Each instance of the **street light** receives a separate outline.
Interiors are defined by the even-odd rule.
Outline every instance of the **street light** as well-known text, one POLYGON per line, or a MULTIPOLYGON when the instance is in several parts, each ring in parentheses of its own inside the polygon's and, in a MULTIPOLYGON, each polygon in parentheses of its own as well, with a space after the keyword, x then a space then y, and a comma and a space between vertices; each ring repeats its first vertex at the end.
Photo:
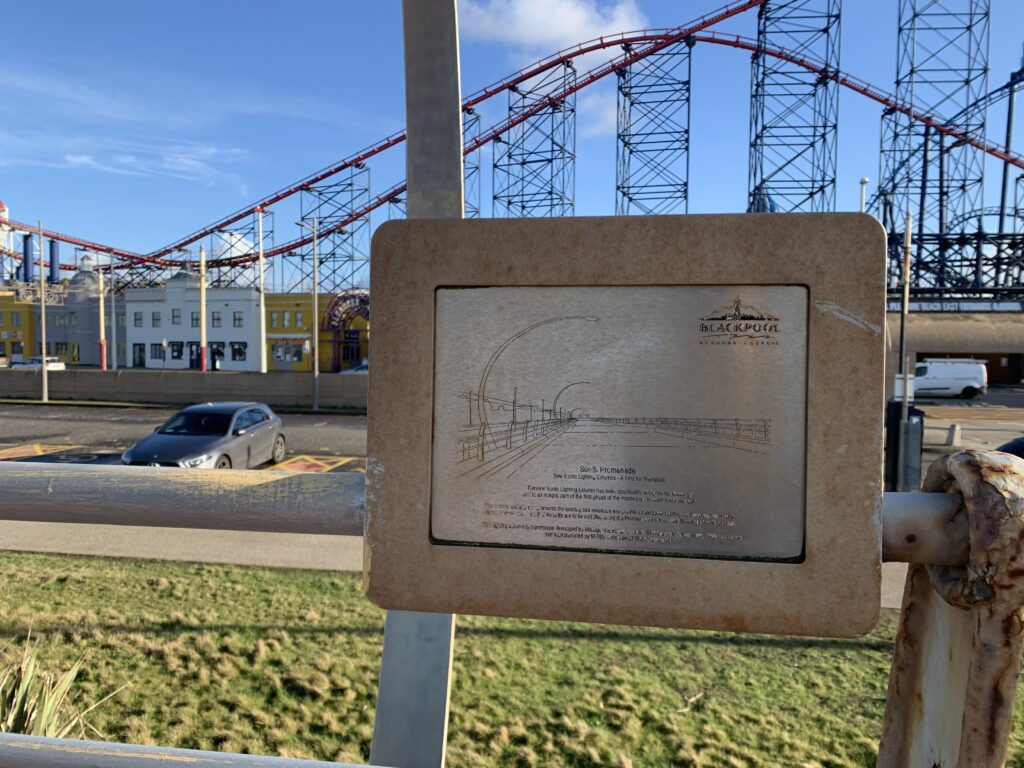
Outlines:
POLYGON ((561 395, 568 389, 574 386, 591 384, 589 383, 591 382, 580 381, 574 382, 567 385, 562 388, 555 397, 552 406, 552 417, 558 419, 557 403, 561 395))
POLYGON ((867 176, 860 179, 860 212, 864 213, 866 209, 866 187, 870 180, 867 176))
POLYGON ((483 370, 477 393, 477 408, 480 433, 479 459, 484 460, 484 439, 487 433, 488 423, 485 407, 486 396, 485 389, 490 373, 498 359, 508 346, 526 334, 539 327, 553 323, 572 320, 581 320, 589 322, 598 322, 599 318, 592 316, 568 316, 564 317, 552 318, 535 323, 521 330, 506 340, 490 357, 483 370))
POLYGON ((296 223, 299 227, 311 232, 312 236, 312 324, 311 328, 312 344, 312 371, 313 375, 312 406, 314 411, 319 410, 319 345, 318 341, 319 331, 318 290, 318 256, 317 252, 318 234, 318 219, 314 217, 308 222, 301 220, 296 223))

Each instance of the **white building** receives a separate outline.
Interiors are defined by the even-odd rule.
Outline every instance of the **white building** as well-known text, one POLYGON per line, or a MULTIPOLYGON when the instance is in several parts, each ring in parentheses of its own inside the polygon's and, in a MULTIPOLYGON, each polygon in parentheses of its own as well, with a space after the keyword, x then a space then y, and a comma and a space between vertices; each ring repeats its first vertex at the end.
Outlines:
MULTIPOLYGON (((128 359, 128 366, 161 369, 200 369, 200 333, 199 280, 197 275, 183 270, 167 280, 163 287, 130 289, 125 291, 125 316, 128 359)), ((260 367, 259 350, 258 293, 255 288, 226 288, 210 287, 206 292, 208 370, 258 371, 260 367)))

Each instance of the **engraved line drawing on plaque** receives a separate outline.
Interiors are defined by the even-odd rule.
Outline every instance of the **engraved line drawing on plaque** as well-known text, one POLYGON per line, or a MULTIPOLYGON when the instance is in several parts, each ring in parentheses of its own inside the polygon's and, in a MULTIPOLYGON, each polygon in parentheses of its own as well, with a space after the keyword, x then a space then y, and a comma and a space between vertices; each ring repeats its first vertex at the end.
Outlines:
MULTIPOLYGON (((541 320, 504 339, 484 365, 477 390, 458 394, 467 404, 467 418, 453 434, 461 477, 489 478, 495 476, 510 478, 562 438, 571 436, 573 445, 579 448, 636 447, 675 449, 687 444, 707 449, 723 448, 765 455, 771 442, 771 420, 766 418, 702 417, 592 414, 566 405, 562 398, 571 388, 589 385, 591 381, 571 381, 558 389, 549 406, 544 399, 519 400, 519 387, 513 383, 511 400, 487 394, 487 383, 495 364, 509 346, 540 326, 569 321, 601 322, 596 316, 562 316, 541 320), (636 443, 636 436, 660 435, 678 439, 670 442, 636 443)), ((702 317, 703 322, 720 323, 729 330, 722 330, 715 324, 715 333, 766 339, 778 330, 778 319, 752 307, 744 306, 737 295, 732 305, 702 317)), ((552 383, 532 381, 534 391, 552 389, 552 383)))
POLYGON ((713 286, 511 286, 438 288, 435 301, 434 414, 430 536, 437 542, 681 556, 796 558, 803 547, 808 291, 802 286, 719 285, 713 286))

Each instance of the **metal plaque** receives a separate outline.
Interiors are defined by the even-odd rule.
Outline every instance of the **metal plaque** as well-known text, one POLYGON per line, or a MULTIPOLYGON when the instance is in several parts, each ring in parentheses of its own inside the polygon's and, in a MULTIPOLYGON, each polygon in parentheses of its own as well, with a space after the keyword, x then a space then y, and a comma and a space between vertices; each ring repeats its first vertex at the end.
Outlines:
POLYGON ((520 287, 438 288, 435 293, 434 440, 429 534, 436 543, 743 559, 799 560, 804 552, 808 290, 802 285, 702 285, 696 286, 520 287))

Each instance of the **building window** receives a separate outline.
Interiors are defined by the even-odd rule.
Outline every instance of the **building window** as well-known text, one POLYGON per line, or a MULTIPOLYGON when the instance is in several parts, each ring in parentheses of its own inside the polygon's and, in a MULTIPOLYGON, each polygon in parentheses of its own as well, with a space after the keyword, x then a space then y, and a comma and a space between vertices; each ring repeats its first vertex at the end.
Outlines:
POLYGON ((243 327, 243 312, 239 311, 233 311, 233 327, 239 328, 243 327))
POLYGON ((164 349, 161 343, 150 343, 150 360, 164 360, 164 349))
POLYGON ((125 327, 125 318, 124 314, 117 314, 116 319, 116 323, 118 327, 125 327))
POLYGON ((67 325, 71 327, 77 327, 77 313, 72 311, 67 313, 67 325))
POLYGON ((281 343, 274 343, 272 349, 272 355, 274 360, 285 362, 301 362, 303 357, 303 345, 286 342, 281 343))
POLYGON ((198 328, 200 324, 200 313, 197 311, 191 311, 191 327, 198 328))
POLYGON ((2 341, 0 341, 0 357, 5 357, 6 355, 6 342, 2 341))
POLYGON ((222 316, 220 311, 212 311, 211 316, 211 325, 216 328, 221 327, 222 323, 221 319, 222 316))
POLYGON ((78 343, 70 343, 70 362, 76 365, 80 363, 80 347, 78 343))
POLYGON ((210 342, 210 356, 211 360, 224 360, 225 346, 224 342, 210 342))
POLYGON ((143 312, 134 312, 134 327, 139 328, 143 327, 143 312))
POLYGON ((11 317, 11 326, 19 326, 21 323, 21 314, 12 312, 11 317))
POLYGON ((11 342, 11 353, 12 357, 17 356, 23 355, 23 342, 11 342))
POLYGON ((68 352, 68 342, 56 342, 55 349, 55 354, 66 362, 67 362, 68 352))
POLYGON ((155 328, 161 327, 161 312, 152 312, 152 327, 155 328))
POLYGON ((275 311, 270 313, 270 327, 276 329, 278 326, 278 318, 279 320, 278 312, 275 311))
POLYGON ((295 311, 295 328, 303 328, 303 313, 300 311, 295 311))
POLYGON ((290 311, 283 311, 283 328, 289 328, 291 323, 291 315, 290 311))
POLYGON ((232 361, 246 361, 247 342, 231 342, 231 357, 232 361))
POLYGON ((0 314, 0 326, 4 325, 3 314, 1 311, 0 314))
POLYGON ((181 325, 181 308, 172 308, 171 313, 171 319, 172 325, 181 325))
MULTIPOLYGON (((184 346, 183 342, 170 342, 171 358, 175 360, 180 360, 183 356, 183 348, 184 346)), ((179 320, 180 322, 180 315, 179 320)))
POLYGON ((50 317, 51 324, 55 327, 65 327, 67 323, 66 322, 66 316, 62 314, 55 314, 50 317))

